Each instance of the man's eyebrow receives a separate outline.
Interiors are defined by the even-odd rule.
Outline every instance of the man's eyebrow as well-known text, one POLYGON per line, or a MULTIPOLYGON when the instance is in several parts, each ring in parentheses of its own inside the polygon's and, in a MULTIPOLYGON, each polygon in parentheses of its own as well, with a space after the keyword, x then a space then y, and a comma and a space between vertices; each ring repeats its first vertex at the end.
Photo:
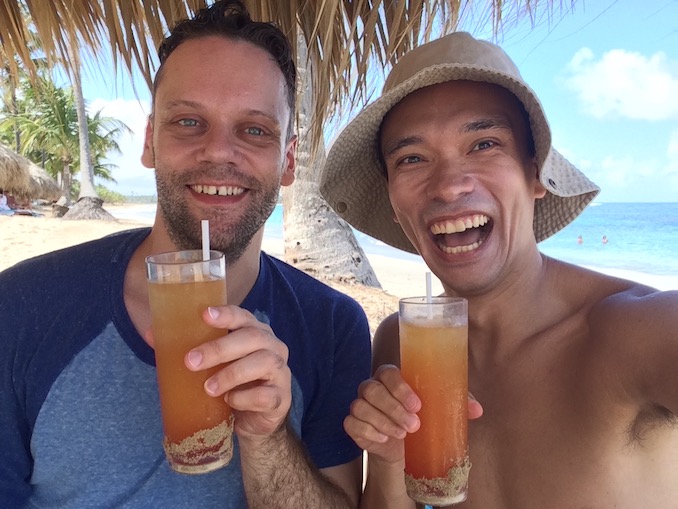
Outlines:
POLYGON ((187 107, 199 109, 204 106, 199 103, 195 101, 186 100, 182 99, 177 99, 179 100, 174 100, 170 101, 166 104, 166 108, 170 109, 175 108, 183 107, 187 107))
POLYGON ((492 129, 512 129, 512 124, 508 119, 502 116, 494 117, 481 118, 467 123, 463 125, 460 131, 463 133, 467 133, 492 129))
POLYGON ((419 143, 421 143, 422 139, 420 136, 408 136, 394 141, 387 144, 383 147, 383 152, 385 158, 391 155, 402 148, 419 143))
MULTIPOLYGON (((505 116, 498 116, 496 117, 489 117, 477 119, 466 123, 460 129, 460 133, 467 133, 493 129, 512 129, 512 124, 505 116)), ((404 137, 393 141, 383 145, 382 149, 384 157, 388 157, 399 150, 406 147, 423 142, 422 137, 413 135, 404 137)))
POLYGON ((272 122, 278 127, 280 126, 280 122, 276 116, 268 112, 261 110, 251 109, 246 110, 246 114, 250 116, 261 116, 267 119, 272 122))

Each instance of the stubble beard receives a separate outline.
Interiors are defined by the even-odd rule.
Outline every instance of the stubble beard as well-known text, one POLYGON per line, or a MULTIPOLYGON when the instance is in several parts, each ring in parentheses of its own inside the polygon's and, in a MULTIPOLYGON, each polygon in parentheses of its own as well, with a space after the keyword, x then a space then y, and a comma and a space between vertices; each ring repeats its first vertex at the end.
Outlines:
POLYGON ((158 203, 169 237, 178 250, 200 249, 202 244, 200 220, 207 219, 210 224, 210 249, 222 251, 225 255, 227 265, 239 260, 251 243, 254 236, 264 225, 276 206, 281 183, 263 183, 245 175, 232 168, 212 168, 205 170, 187 170, 178 174, 162 171, 158 172, 156 167, 156 178, 158 197, 158 203), (234 223, 232 215, 216 207, 204 207, 204 217, 195 217, 191 212, 185 197, 186 183, 199 181, 198 175, 204 178, 210 175, 237 175, 238 181, 244 183, 251 197, 248 207, 240 213, 240 219, 234 223))

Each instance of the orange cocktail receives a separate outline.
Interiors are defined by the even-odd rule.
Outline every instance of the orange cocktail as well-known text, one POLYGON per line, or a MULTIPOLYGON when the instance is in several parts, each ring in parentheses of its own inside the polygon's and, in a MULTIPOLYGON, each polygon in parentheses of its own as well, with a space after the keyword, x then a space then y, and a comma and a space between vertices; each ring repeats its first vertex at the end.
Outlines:
POLYGON ((188 371, 184 363, 185 355, 191 348, 224 335, 226 331, 210 327, 202 320, 202 314, 207 307, 226 304, 225 268, 222 253, 212 252, 217 259, 207 262, 200 262, 201 251, 159 254, 147 259, 149 274, 149 293, 159 389, 164 431, 164 446, 169 465, 178 472, 194 474, 208 472, 227 465, 232 456, 233 421, 230 409, 221 397, 210 397, 204 390, 204 381, 219 370, 220 366, 197 372, 188 371), (183 259, 171 257, 182 253, 183 259))
POLYGON ((423 297, 400 300, 400 337, 401 369, 403 377, 421 399, 422 407, 418 414, 421 424, 417 432, 408 434, 405 439, 405 475, 408 495, 417 502, 434 505, 448 505, 466 500, 470 465, 468 457, 468 334, 466 300, 441 297, 434 297, 429 305, 423 297))

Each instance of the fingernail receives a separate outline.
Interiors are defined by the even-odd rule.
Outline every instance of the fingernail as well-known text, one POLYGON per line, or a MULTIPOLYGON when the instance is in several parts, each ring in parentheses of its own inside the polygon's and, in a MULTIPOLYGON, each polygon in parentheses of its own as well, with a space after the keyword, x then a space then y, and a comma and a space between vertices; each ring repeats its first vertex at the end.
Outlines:
POLYGON ((407 409, 411 411, 416 410, 418 409, 419 399, 416 395, 410 395, 407 399, 407 409))
POLYGON ((408 415, 405 420, 405 426, 407 430, 411 432, 418 423, 419 421, 418 417, 415 415, 408 415))
POLYGON ((188 354, 187 358, 189 363, 191 367, 195 368, 199 367, 202 361, 203 357, 202 353, 198 351, 190 351, 188 354))
POLYGON ((208 379, 205 383, 205 389, 210 395, 214 395, 216 393, 217 389, 217 382, 211 379, 208 379))
POLYGON ((208 307, 208 313, 211 318, 216 320, 218 318, 220 313, 218 309, 214 307, 208 307))

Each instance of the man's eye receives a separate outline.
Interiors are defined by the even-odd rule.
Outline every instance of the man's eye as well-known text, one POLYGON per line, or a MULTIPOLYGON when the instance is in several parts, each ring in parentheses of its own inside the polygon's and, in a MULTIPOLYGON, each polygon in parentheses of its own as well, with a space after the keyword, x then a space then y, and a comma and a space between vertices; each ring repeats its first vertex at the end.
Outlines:
POLYGON ((244 130, 248 133, 248 134, 256 136, 261 136, 264 134, 264 130, 262 128, 256 127, 249 127, 244 130))
POLYGON ((421 161, 421 159, 419 156, 411 155, 412 156, 408 156, 404 157, 398 161, 398 164, 413 164, 417 163, 421 161))
POLYGON ((198 124, 197 120, 188 118, 186 119, 180 119, 178 122, 179 125, 187 127, 194 127, 198 125, 198 124))
POLYGON ((492 141, 482 141, 475 145, 474 150, 484 150, 492 147, 496 144, 492 141))

